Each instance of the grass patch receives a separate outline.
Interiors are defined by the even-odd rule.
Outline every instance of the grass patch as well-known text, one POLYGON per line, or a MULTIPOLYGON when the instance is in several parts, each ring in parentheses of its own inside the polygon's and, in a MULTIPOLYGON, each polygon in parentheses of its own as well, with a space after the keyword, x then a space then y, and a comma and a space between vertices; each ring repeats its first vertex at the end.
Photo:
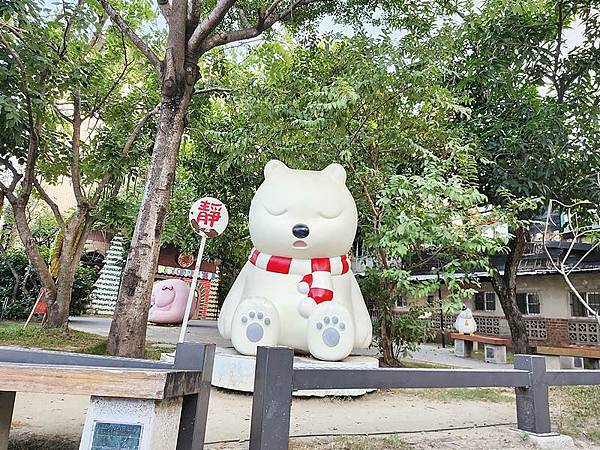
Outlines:
POLYGON ((313 439, 307 440, 291 439, 289 449, 292 450, 383 450, 412 450, 413 446, 403 441, 399 438, 395 436, 379 437, 338 437, 331 439, 313 439))
MULTIPOLYGON (((108 355, 106 348, 107 344, 106 338, 95 334, 70 329, 66 334, 60 329, 43 327, 37 324, 30 324, 24 329, 22 323, 10 322, 0 322, 0 345, 7 346, 15 346, 45 350, 75 352, 79 353, 97 355, 108 355)), ((160 345, 148 342, 146 346, 145 359, 159 359, 161 353, 173 351, 174 346, 160 345)))
POLYGON ((600 409, 598 404, 600 400, 600 386, 566 386, 562 387, 550 387, 550 400, 552 416, 560 432, 576 438, 584 438, 600 445, 600 409))
POLYGON ((515 398, 513 389, 507 388, 438 388, 434 389, 419 389, 405 391, 426 399, 445 402, 464 401, 480 401, 494 403, 498 403, 513 402, 515 398))

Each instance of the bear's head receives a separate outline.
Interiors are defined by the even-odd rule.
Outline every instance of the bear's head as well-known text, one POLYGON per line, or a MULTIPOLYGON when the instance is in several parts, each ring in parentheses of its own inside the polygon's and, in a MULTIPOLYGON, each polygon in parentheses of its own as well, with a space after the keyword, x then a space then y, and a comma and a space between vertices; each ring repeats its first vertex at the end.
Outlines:
POLYGON ((332 164, 320 171, 312 171, 289 169, 282 161, 272 160, 264 168, 265 179, 255 194, 250 207, 249 226, 252 242, 257 250, 266 254, 304 259, 339 256, 348 253, 354 239, 357 226, 357 209, 353 197, 345 185, 346 173, 340 164, 332 164))

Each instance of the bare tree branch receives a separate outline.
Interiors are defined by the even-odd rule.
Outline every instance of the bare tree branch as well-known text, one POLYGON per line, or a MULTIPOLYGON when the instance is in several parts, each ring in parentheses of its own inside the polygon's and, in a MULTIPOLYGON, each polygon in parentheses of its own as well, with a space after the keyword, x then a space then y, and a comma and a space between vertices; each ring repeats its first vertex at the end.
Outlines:
POLYGON ((227 13, 233 6, 236 0, 218 0, 215 6, 205 19, 196 27, 188 41, 188 48, 190 53, 195 54, 203 42, 214 29, 220 24, 227 13))
POLYGON ((6 189, 12 193, 14 193, 16 187, 19 181, 21 180, 22 176, 16 169, 12 163, 9 158, 0 157, 0 164, 4 165, 8 170, 12 173, 13 177, 10 184, 6 189))
POLYGON ((220 92, 227 93, 231 92, 230 88, 221 87, 217 86, 210 86, 212 87, 207 87, 202 89, 196 90, 194 93, 195 95, 199 94, 203 94, 216 92, 220 92))
POLYGON ((85 202, 85 199, 81 185, 80 157, 81 137, 81 125, 82 121, 81 112, 81 97, 79 88, 77 87, 74 92, 74 100, 73 104, 74 108, 73 113, 73 130, 71 146, 72 153, 71 172, 72 184, 74 193, 78 206, 82 206, 85 202))
POLYGON ((252 38, 257 36, 277 23, 286 19, 297 9, 304 6, 322 1, 323 0, 295 0, 286 8, 277 15, 274 11, 267 17, 265 13, 260 14, 255 26, 230 32, 225 32, 214 35, 202 40, 197 53, 202 54, 218 46, 224 45, 229 43, 252 38))
POLYGON ((238 7, 235 9, 239 17, 241 23, 243 27, 247 28, 250 27, 250 23, 247 18, 243 9, 238 7))
POLYGON ((33 183, 37 191, 40 196, 50 208, 59 226, 64 230, 65 226, 65 222, 60 212, 58 205, 51 199, 36 177, 34 176, 33 183))
POLYGON ((189 38, 198 25, 200 16, 202 11, 202 0, 188 0, 187 9, 187 22, 186 31, 188 35, 187 38, 189 38))
POLYGON ((77 4, 74 9, 71 15, 68 16, 66 20, 66 25, 63 34, 62 42, 57 52, 59 57, 62 58, 64 57, 66 53, 69 35, 74 21, 77 15, 80 11, 83 4, 83 0, 78 0, 77 4))
POLYGON ((161 65, 159 58, 155 54, 147 45, 131 28, 122 18, 109 2, 108 0, 99 0, 99 1, 103 8, 111 19, 113 23, 117 25, 118 27, 131 41, 148 60, 152 64, 159 74, 161 65))
POLYGON ((158 0, 158 5, 161 12, 161 13, 165 19, 168 25, 169 24, 171 12, 171 7, 168 0, 158 0))
MULTIPOLYGON (((600 315, 597 311, 590 307, 586 300, 581 295, 571 281, 569 277, 570 274, 575 267, 580 264, 591 251, 598 246, 598 243, 587 252, 570 271, 566 271, 565 263, 570 254, 571 251, 576 240, 574 237, 568 251, 565 253, 558 264, 551 255, 546 244, 546 236, 549 231, 550 222, 552 222, 551 217, 554 203, 566 206, 560 202, 554 200, 550 200, 546 213, 545 227, 542 239, 543 247, 547 257, 553 267, 563 278, 572 293, 590 314, 595 318, 600 326, 600 315)), ((570 205, 571 208, 578 205, 570 205)))

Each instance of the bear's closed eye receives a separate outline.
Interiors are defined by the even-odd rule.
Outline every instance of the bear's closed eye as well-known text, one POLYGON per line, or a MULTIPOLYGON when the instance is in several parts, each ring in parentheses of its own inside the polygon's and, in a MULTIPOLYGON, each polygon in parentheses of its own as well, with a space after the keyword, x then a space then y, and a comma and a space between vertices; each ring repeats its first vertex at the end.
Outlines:
POLYGON ((338 209, 340 210, 323 210, 318 212, 319 216, 320 216, 327 219, 332 219, 336 218, 341 215, 342 211, 342 209, 338 209))
POLYGON ((271 205, 265 205, 264 207, 266 211, 270 214, 274 216, 278 216, 282 215, 287 212, 286 208, 282 206, 270 204, 271 205))

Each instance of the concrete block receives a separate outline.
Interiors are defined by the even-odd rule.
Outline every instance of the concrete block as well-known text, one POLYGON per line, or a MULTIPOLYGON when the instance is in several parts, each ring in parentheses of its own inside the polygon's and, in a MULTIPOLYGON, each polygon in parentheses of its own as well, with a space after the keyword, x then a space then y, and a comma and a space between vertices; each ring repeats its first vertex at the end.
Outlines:
MULTIPOLYGON (((244 392, 253 392, 254 386, 254 377, 256 358, 252 356, 240 355, 235 349, 218 347, 216 351, 212 379, 213 386, 230 390, 244 392)), ((373 369, 379 367, 379 362, 377 358, 365 356, 350 356, 342 361, 334 362, 316 360, 310 357, 300 356, 294 356, 294 369, 308 368, 335 369, 339 368, 350 369, 373 369)), ((359 396, 376 389, 339 389, 335 390, 308 390, 294 391, 293 396, 305 397, 312 396, 316 397, 337 396, 359 396)))
POLYGON ((583 369, 584 365, 583 358, 579 357, 565 356, 559 356, 560 364, 560 369, 583 369))
POLYGON ((507 361, 506 356, 506 346, 500 345, 484 344, 484 357, 486 362, 497 364, 506 364, 507 361))
POLYGON ((570 436, 557 433, 538 434, 527 432, 522 432, 526 434, 530 442, 536 446, 542 449, 557 449, 574 448, 575 446, 573 439, 570 436))
POLYGON ((454 339, 454 350, 455 356, 460 357, 467 358, 472 356, 473 346, 473 342, 459 339, 454 339))
POLYGON ((149 400, 103 397, 91 396, 79 450, 90 450, 93 448, 114 449, 156 450, 176 450, 178 433, 182 402, 182 397, 164 400, 149 400))
POLYGON ((558 370, 564 368, 563 365, 562 357, 551 355, 544 355, 545 357, 546 365, 546 369, 549 370, 558 370))

